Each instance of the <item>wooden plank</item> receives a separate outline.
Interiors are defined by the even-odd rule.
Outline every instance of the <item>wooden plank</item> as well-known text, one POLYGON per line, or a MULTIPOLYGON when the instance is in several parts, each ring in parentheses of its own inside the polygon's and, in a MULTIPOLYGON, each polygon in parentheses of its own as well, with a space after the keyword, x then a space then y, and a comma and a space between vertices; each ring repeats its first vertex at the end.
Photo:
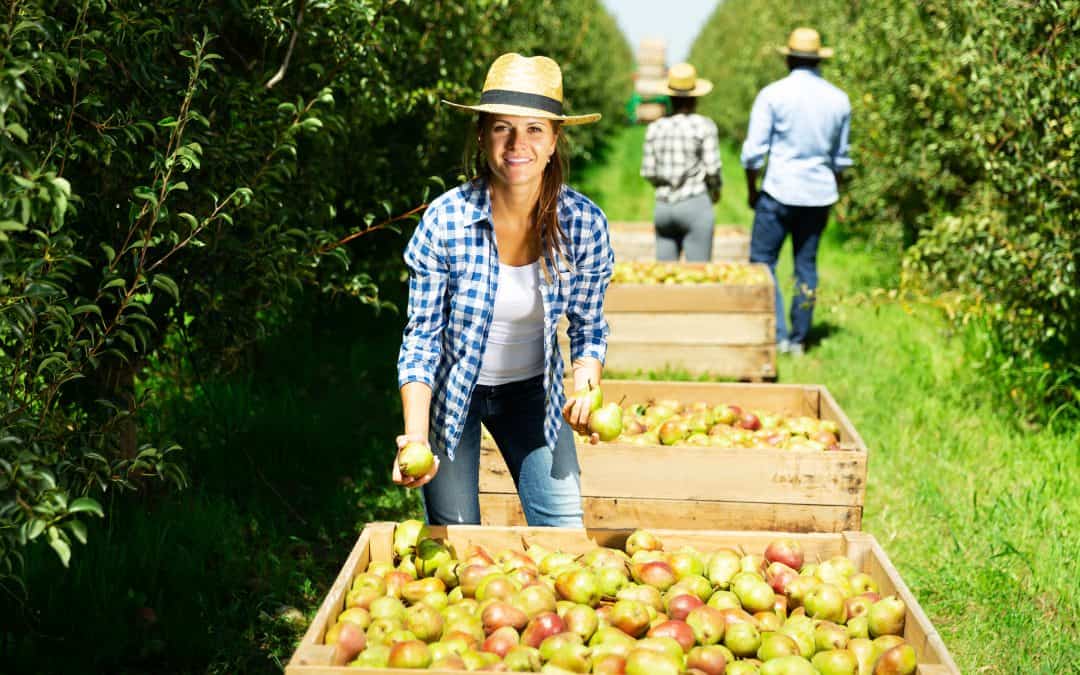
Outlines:
POLYGON ((622 339, 613 337, 609 339, 605 367, 615 371, 637 372, 658 371, 668 369, 685 370, 691 374, 738 378, 772 378, 776 377, 775 356, 775 346, 772 342, 755 345, 721 345, 696 342, 656 342, 622 339))
MULTIPOLYGON (((731 449, 697 446, 637 446, 609 443, 597 446, 579 447, 578 458, 581 469, 581 490, 584 497, 624 497, 738 502, 862 506, 865 481, 865 453, 854 451, 817 452, 794 452, 776 449, 731 449)), ((482 449, 480 492, 515 494, 513 482, 497 451, 482 449)))
POLYGON ((636 284, 616 283, 609 286, 605 298, 604 310, 606 314, 616 312, 650 312, 662 314, 675 312, 716 313, 774 313, 775 294, 771 284, 742 286, 729 284, 636 284))
POLYGON ((609 343, 628 338, 634 341, 652 341, 657 343, 686 342, 697 342, 710 345, 771 345, 775 338, 775 317, 772 313, 738 314, 667 313, 661 316, 647 312, 613 312, 606 315, 610 329, 609 343))
POLYGON ((840 441, 861 448, 866 448, 865 443, 848 417, 840 407, 827 389, 820 387, 820 411, 818 417, 821 419, 834 421, 840 428, 841 432, 840 441))
MULTIPOLYGON (((861 526, 861 507, 720 501, 664 500, 653 499, 584 497, 583 504, 585 527, 620 528, 659 528, 678 523, 680 528, 699 529, 732 529, 775 530, 793 532, 840 532, 861 526)), ((479 494, 482 525, 525 525, 526 521, 517 494, 483 493, 479 494)))

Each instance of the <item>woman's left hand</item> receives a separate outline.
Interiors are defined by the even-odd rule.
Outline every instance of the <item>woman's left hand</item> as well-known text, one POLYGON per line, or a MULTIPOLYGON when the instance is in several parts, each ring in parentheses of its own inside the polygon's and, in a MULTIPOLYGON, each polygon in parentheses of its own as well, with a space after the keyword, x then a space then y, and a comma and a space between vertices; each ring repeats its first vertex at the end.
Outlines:
POLYGON ((587 398, 572 396, 567 399, 562 411, 564 418, 574 431, 579 434, 589 438, 589 443, 594 444, 599 443, 599 434, 589 431, 588 422, 591 413, 589 403, 587 398))

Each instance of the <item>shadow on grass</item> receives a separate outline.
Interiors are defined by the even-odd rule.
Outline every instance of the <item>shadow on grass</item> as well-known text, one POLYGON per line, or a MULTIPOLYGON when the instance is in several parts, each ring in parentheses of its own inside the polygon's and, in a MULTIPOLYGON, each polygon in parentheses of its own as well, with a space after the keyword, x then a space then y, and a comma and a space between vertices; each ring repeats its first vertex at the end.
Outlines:
POLYGON ((89 544, 77 550, 70 570, 63 570, 49 549, 38 545, 28 552, 25 596, 0 613, 0 659, 15 672, 146 673, 280 673, 298 637, 343 563, 364 521, 406 518, 420 513, 418 496, 391 485, 388 477, 393 439, 401 424, 396 382, 396 361, 402 318, 355 305, 328 307, 316 304, 260 348, 254 371, 210 381, 164 402, 153 424, 184 446, 184 463, 193 487, 173 494, 152 487, 143 494, 109 495, 107 519, 91 527, 89 544))

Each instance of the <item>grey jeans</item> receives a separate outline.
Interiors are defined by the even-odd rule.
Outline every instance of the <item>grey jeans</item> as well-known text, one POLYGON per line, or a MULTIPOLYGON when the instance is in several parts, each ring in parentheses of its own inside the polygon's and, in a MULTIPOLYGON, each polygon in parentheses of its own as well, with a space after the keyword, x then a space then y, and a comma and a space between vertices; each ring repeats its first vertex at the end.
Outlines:
POLYGON ((656 261, 679 261, 680 253, 684 253, 687 262, 711 262, 714 227, 714 215, 712 203, 705 193, 682 201, 670 203, 657 202, 655 206, 654 219, 656 238, 656 261))

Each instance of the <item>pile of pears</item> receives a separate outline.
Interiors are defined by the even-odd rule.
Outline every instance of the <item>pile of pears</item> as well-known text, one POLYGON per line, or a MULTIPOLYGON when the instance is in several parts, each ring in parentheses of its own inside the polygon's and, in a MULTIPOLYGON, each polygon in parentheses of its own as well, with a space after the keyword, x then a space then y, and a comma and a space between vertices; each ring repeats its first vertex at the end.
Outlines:
POLYGON ((688 266, 675 263, 645 261, 615 262, 611 283, 622 284, 644 284, 648 285, 663 284, 673 285, 712 284, 745 285, 765 285, 771 283, 768 271, 763 266, 737 262, 722 262, 708 263, 698 266, 688 266))
POLYGON ((336 622, 326 631, 326 644, 334 645, 334 664, 359 667, 471 671, 577 673, 641 675, 906 675, 916 672, 917 652, 902 638, 907 610, 903 601, 892 595, 883 598, 875 581, 843 556, 809 562, 797 541, 780 537, 758 554, 724 547, 706 551, 688 547, 668 551, 657 535, 640 529, 628 536, 623 549, 597 547, 581 555, 525 544, 494 551, 475 544, 460 552, 433 538, 420 520, 397 523, 393 538, 394 562, 374 561, 355 577, 336 622))
MULTIPOLYGON (((586 398, 590 407, 589 431, 598 435, 601 441, 614 441, 634 445, 690 445, 729 448, 779 449, 800 452, 814 452, 840 450, 839 425, 833 421, 804 416, 787 416, 762 410, 746 410, 734 404, 713 405, 702 400, 687 404, 673 399, 624 404, 613 402, 604 403, 601 388, 589 386, 576 391, 573 396, 586 398)), ((578 440, 588 440, 579 435, 578 440)))

